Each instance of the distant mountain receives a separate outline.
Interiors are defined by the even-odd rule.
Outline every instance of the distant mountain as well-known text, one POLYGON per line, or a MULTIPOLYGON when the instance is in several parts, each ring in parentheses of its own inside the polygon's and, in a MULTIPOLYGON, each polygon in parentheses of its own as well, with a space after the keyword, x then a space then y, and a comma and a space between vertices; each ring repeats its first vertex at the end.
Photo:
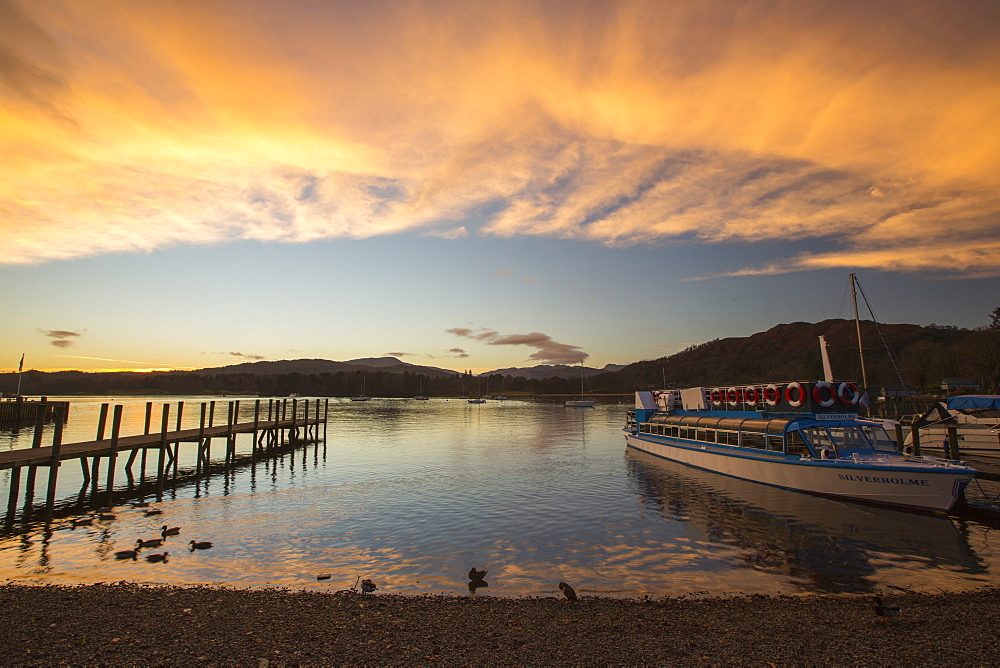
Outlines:
MULTIPOLYGON (((837 379, 862 381, 855 322, 851 320, 831 319, 816 323, 797 322, 777 325, 766 331, 747 336, 712 340, 660 359, 633 363, 614 375, 617 387, 682 387, 818 379, 823 377, 818 335, 825 335, 833 374, 837 379)), ((862 320, 861 325, 866 373, 870 386, 901 383, 900 378, 921 388, 933 388, 943 377, 958 376, 982 379, 984 386, 996 386, 1000 357, 997 346, 1000 332, 961 330, 955 327, 926 327, 909 324, 878 324, 862 320)))
POLYGON ((349 373, 364 371, 399 373, 407 372, 429 376, 454 376, 459 374, 455 371, 433 367, 409 364, 393 357, 355 359, 345 362, 320 359, 308 359, 250 362, 220 367, 207 368, 189 372, 197 374, 238 374, 275 375, 295 373, 303 375, 340 372, 349 373))
POLYGON ((479 377, 486 377, 494 375, 500 375, 526 378, 532 380, 539 380, 549 378, 579 378, 582 373, 585 377, 589 377, 604 373, 611 373, 623 369, 626 365, 608 364, 601 369, 586 367, 563 365, 538 365, 533 367, 517 368, 504 368, 478 374, 479 377))

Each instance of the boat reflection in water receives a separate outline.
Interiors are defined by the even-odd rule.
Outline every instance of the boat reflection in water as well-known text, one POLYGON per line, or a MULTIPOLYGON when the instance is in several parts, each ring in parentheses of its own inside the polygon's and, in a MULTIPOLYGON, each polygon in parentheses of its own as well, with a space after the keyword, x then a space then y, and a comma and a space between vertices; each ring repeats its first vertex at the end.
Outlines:
POLYGON ((988 569, 953 522, 945 516, 874 507, 762 485, 696 469, 629 448, 626 454, 628 473, 644 503, 652 506, 670 522, 687 522, 693 540, 701 540, 738 550, 737 566, 786 577, 805 592, 858 593, 873 591, 888 584, 920 591, 928 588, 967 589, 970 576, 987 575, 988 569))

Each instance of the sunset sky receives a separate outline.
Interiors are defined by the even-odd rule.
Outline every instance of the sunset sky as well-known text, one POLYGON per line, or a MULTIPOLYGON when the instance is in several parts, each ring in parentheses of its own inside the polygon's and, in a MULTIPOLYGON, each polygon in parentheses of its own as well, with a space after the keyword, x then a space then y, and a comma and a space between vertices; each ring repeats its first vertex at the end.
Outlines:
POLYGON ((748 335, 779 323, 851 316, 847 274, 857 272, 880 321, 978 327, 1000 303, 1000 6, 994 1, 546 1, 0 0, 0 370, 34 369, 187 369, 263 359, 397 357, 411 363, 478 371, 543 363, 618 364, 662 356, 713 338, 748 335))

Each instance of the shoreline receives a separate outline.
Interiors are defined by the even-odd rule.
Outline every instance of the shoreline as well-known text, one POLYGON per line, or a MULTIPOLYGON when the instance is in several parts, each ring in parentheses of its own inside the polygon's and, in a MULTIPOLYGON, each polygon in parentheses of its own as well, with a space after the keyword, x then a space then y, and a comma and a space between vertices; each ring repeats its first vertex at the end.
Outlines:
POLYGON ((647 664, 693 665, 802 664, 872 665, 935 664, 990 665, 1000 653, 1000 587, 994 585, 963 592, 934 594, 884 593, 885 600, 903 607, 901 615, 885 621, 875 613, 872 595, 828 595, 625 598, 583 596, 575 603, 556 596, 508 598, 472 596, 334 593, 276 589, 251 590, 224 587, 120 584, 86 585, 0 585, 0 602, 10 622, 1 629, 0 660, 3 664, 137 664, 218 663, 261 666, 275 663, 292 665, 647 664))

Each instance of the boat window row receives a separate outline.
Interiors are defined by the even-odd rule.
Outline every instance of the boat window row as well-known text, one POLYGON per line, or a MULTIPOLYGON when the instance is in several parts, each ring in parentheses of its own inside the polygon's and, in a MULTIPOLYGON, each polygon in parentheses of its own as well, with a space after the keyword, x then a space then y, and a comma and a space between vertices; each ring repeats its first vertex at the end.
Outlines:
POLYGON ((881 426, 875 425, 824 426, 815 425, 783 432, 792 420, 782 419, 751 419, 658 415, 649 422, 639 424, 640 432, 706 443, 714 443, 799 456, 835 457, 856 452, 898 452, 895 443, 881 426))
POLYGON ((710 443, 716 443, 781 453, 785 452, 785 441, 782 431, 789 420, 745 420, 726 418, 721 419, 711 418, 673 417, 669 419, 640 424, 640 432, 710 443), (698 422, 705 419, 712 420, 713 426, 703 425, 698 422), (780 427, 766 424, 769 422, 781 422, 780 427))

